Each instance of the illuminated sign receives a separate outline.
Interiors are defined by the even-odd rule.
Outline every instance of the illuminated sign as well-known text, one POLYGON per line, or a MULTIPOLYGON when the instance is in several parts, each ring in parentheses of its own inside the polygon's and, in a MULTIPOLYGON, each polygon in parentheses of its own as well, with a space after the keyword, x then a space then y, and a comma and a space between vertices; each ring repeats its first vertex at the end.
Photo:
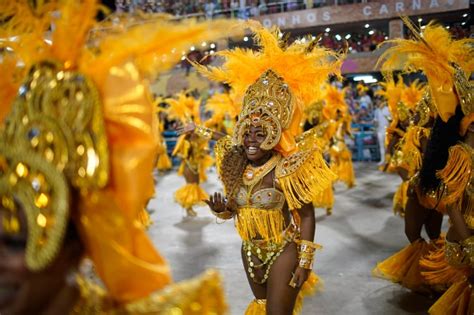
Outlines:
POLYGON ((450 11, 465 10, 469 9, 469 0, 388 0, 386 1, 352 4, 324 7, 312 9, 274 14, 260 16, 254 18, 261 22, 264 26, 269 27, 276 25, 283 29, 292 29, 327 25, 392 18, 396 18, 403 14, 408 16, 430 14, 450 11))

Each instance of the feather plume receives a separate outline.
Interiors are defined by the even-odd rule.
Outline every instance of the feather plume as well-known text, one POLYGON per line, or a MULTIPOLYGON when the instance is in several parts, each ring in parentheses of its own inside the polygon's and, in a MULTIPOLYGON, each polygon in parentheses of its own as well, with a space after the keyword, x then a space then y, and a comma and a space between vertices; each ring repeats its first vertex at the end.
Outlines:
POLYGON ((469 77, 474 68, 474 39, 468 39, 454 40, 443 26, 431 22, 426 26, 424 30, 419 30, 408 18, 404 17, 403 19, 408 28, 413 32, 414 39, 397 39, 386 41, 382 45, 391 45, 380 57, 377 65, 381 63, 381 71, 389 75, 392 71, 400 69, 405 72, 411 72, 422 71, 427 77, 433 101, 437 108, 441 118, 446 121, 454 114, 456 106, 458 102, 457 97, 454 91, 454 75, 456 70, 454 64, 458 65, 469 77))
POLYGON ((200 99, 196 99, 190 96, 187 96, 185 92, 181 92, 176 95, 176 98, 168 98, 164 100, 170 106, 167 110, 168 114, 171 119, 175 119, 179 120, 183 123, 188 123, 189 121, 193 121, 197 124, 200 124, 200 105, 201 101, 200 99))
POLYGON ((390 71, 400 69, 409 72, 422 70, 429 78, 433 78, 440 82, 444 82, 448 78, 452 78, 454 73, 454 69, 450 63, 456 63, 467 73, 472 72, 473 68, 472 60, 474 56, 473 39, 469 39, 453 40, 447 30, 442 26, 431 22, 426 26, 424 30, 419 30, 405 17, 404 22, 412 31, 416 39, 397 39, 385 41, 382 45, 392 45, 383 53, 379 59, 378 64, 382 63, 381 71, 390 71))
POLYGON ((131 58, 135 60, 142 73, 152 76, 169 69, 181 59, 181 51, 187 51, 192 44, 205 40, 212 40, 223 37, 223 33, 230 36, 241 32, 235 21, 225 20, 217 20, 209 22, 199 23, 194 20, 181 21, 179 24, 173 21, 168 21, 162 17, 156 21, 148 20, 141 24, 127 27, 127 31, 119 34, 112 34, 101 39, 98 45, 99 55, 90 55, 81 64, 85 72, 91 68, 99 81, 111 66, 122 63, 131 58))
POLYGON ((413 81, 409 86, 405 86, 402 90, 401 92, 400 99, 409 109, 414 110, 416 106, 421 100, 425 91, 423 84, 421 83, 417 80, 413 81))
POLYGON ((388 78, 386 82, 381 82, 382 90, 376 91, 376 94, 381 96, 385 98, 392 117, 394 118, 398 117, 398 112, 397 105, 400 101, 402 92, 405 86, 400 75, 397 82, 392 78, 388 78))
POLYGON ((229 93, 219 93, 214 95, 208 99, 205 107, 206 111, 210 111, 213 113, 213 117, 219 117, 223 118, 225 115, 229 115, 229 117, 233 119, 238 116, 241 109, 241 107, 239 103, 235 101, 235 96, 233 92, 229 93))
POLYGON ((257 80, 261 74, 267 70, 271 69, 284 79, 291 89, 293 94, 305 104, 311 103, 320 92, 320 88, 329 75, 340 75, 341 57, 336 53, 322 47, 318 47, 311 43, 305 43, 297 40, 287 47, 281 44, 279 37, 280 32, 276 27, 271 30, 266 29, 256 21, 250 21, 246 24, 255 34, 255 42, 261 48, 257 51, 239 48, 219 52, 216 54, 226 59, 222 67, 205 67, 194 63, 198 71, 212 80, 230 84, 235 91, 239 99, 243 96, 247 88, 257 80), (309 45, 312 49, 308 50, 309 45))

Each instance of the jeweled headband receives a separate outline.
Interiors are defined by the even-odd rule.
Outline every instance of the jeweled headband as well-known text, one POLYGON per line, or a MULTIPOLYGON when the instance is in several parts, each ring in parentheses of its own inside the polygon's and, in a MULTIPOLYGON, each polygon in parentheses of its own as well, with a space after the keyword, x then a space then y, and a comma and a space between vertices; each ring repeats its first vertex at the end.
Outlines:
POLYGON ((288 86, 281 77, 271 70, 266 70, 255 83, 249 86, 244 96, 243 107, 238 119, 235 129, 234 138, 235 143, 239 144, 243 144, 243 135, 247 132, 251 125, 256 126, 262 126, 266 133, 266 137, 260 147, 265 150, 269 150, 275 147, 279 143, 283 129, 287 129, 291 121, 294 107, 293 98, 288 86))

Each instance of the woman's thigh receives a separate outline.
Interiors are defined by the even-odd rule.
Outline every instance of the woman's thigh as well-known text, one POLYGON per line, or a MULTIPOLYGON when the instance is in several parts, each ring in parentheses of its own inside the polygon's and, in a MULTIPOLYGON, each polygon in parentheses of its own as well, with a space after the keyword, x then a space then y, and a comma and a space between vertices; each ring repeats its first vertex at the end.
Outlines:
POLYGON ((297 248, 295 243, 290 243, 276 260, 271 268, 270 274, 267 283, 267 314, 278 315, 292 315, 296 299, 299 292, 300 288, 294 288, 288 285, 297 266, 297 248))
MULTIPOLYGON (((266 299, 266 284, 259 284, 254 282, 250 276, 250 274, 248 270, 249 268, 247 258, 247 253, 245 253, 242 247, 241 252, 242 260, 247 279, 251 289, 256 299, 266 299)), ((256 277, 257 276, 260 280, 263 276, 263 272, 257 271, 256 277)), ((255 260, 257 258, 254 258, 254 262, 255 260)))

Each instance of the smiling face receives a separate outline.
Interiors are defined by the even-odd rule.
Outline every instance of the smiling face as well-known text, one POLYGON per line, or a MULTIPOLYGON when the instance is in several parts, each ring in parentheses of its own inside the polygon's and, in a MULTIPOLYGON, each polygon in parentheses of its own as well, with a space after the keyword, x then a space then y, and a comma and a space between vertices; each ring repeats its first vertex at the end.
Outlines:
POLYGON ((243 137, 243 142, 246 155, 249 160, 258 164, 258 162, 262 161, 264 162, 271 155, 271 151, 267 150, 260 149, 261 144, 265 141, 267 135, 262 127, 263 126, 255 126, 251 125, 249 129, 245 133, 243 137))

